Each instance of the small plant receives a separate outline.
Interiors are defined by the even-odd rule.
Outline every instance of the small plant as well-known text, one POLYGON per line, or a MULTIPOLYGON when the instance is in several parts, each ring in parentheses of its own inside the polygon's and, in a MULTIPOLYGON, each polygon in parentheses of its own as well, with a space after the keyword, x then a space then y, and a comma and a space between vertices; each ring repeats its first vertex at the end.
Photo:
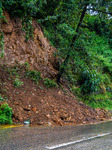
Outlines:
POLYGON ((22 25, 23 30, 25 33, 25 39, 26 43, 32 36, 33 38, 33 30, 32 21, 32 17, 25 16, 24 18, 23 16, 22 25))
POLYGON ((73 86, 71 89, 71 90, 73 93, 75 95, 79 97, 81 97, 81 91, 80 87, 73 86))
POLYGON ((57 87, 57 85, 54 80, 50 80, 49 78, 45 78, 44 81, 44 85, 49 88, 50 87, 57 87))
POLYGON ((34 80, 33 81, 37 83, 38 84, 40 78, 41 80, 41 73, 34 70, 35 71, 26 71, 26 76, 32 77, 30 78, 34 80))
POLYGON ((9 72, 10 76, 15 76, 13 75, 19 76, 18 73, 19 69, 16 67, 12 68, 8 68, 8 74, 9 72))
POLYGON ((0 93, 0 102, 5 100, 1 95, 0 93))
POLYGON ((0 107, 0 124, 3 124, 1 125, 6 124, 12 124, 13 123, 12 120, 12 108, 9 107, 7 103, 3 103, 5 104, 1 104, 0 107))
POLYGON ((14 82, 13 83, 15 87, 21 87, 23 84, 24 83, 19 80, 21 79, 15 78, 14 82))
POLYGON ((24 64, 28 70, 29 66, 28 62, 25 62, 24 64))
POLYGON ((0 29, 0 57, 3 57, 4 55, 4 35, 2 31, 0 29))

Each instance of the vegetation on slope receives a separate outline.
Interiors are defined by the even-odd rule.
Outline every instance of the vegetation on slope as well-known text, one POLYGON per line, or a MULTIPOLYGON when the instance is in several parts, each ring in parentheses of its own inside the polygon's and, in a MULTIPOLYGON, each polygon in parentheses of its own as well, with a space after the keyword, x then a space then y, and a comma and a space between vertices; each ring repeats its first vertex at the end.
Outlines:
MULTIPOLYGON (((12 17, 20 17, 22 20, 23 29, 26 34, 26 43, 32 36, 33 38, 32 18, 36 18, 43 28, 45 36, 47 36, 52 45, 56 47, 57 51, 55 54, 59 59, 60 66, 59 71, 57 78, 58 84, 61 78, 67 80, 70 90, 81 100, 87 104, 95 108, 98 107, 112 110, 112 47, 112 4, 111 0, 106 1, 106 0, 70 0, 59 0, 55 1, 47 0, 25 0, 27 1, 19 0, 20 1, 12 0, 4 0, 0 4, 0 18, 5 21, 6 21, 3 16, 3 10, 5 9, 10 13, 12 17)), ((1 56, 3 56, 3 46, 4 42, 3 37, 3 32, 0 28, 0 38, 1 56)), ((49 81, 46 79, 45 83, 49 81)))
POLYGON ((103 110, 97 109, 92 109, 91 107, 87 106, 82 103, 78 103, 76 98, 65 86, 59 87, 57 89, 57 85, 54 81, 47 78, 42 79, 44 78, 41 77, 39 72, 30 70, 24 65, 22 65, 18 64, 18 65, 11 67, 3 65, 0 65, 0 94, 1 92, 0 101, 1 105, 0 106, 0 124, 11 124, 13 120, 14 125, 15 124, 22 124, 28 120, 30 124, 39 125, 61 125, 86 123, 90 123, 104 120, 109 119, 111 114, 106 110, 102 109, 103 110), (6 103, 8 104, 4 104, 4 102, 6 103))

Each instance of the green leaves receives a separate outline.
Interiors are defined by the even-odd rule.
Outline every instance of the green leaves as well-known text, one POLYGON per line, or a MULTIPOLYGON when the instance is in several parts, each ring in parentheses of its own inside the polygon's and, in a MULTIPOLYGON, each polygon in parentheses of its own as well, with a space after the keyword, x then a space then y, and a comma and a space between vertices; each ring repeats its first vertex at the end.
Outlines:
POLYGON ((22 83, 19 78, 15 78, 14 82, 13 83, 15 87, 21 87, 23 85, 23 81, 22 83))
POLYGON ((97 92, 101 89, 99 89, 99 85, 101 84, 102 80, 102 75, 100 74, 95 70, 90 70, 86 69, 88 70, 83 71, 81 75, 80 76, 80 80, 81 78, 80 82, 82 82, 81 85, 81 89, 84 94, 87 94, 85 93, 90 94, 92 92, 97 92))
POLYGON ((39 80, 40 78, 41 80, 41 73, 36 71, 30 71, 32 70, 28 71, 27 69, 26 74, 26 76, 31 77, 29 78, 34 79, 32 80, 38 84, 39 80))
POLYGON ((7 103, 3 103, 5 104, 1 104, 0 107, 0 124, 12 124, 13 123, 12 120, 12 108, 9 107, 7 103))
POLYGON ((3 57, 4 55, 4 38, 3 33, 0 28, 0 57, 3 57))
POLYGON ((37 5, 36 5, 38 0, 24 0, 26 1, 21 0, 17 1, 13 0, 3 0, 3 4, 4 8, 8 10, 10 14, 16 17, 22 17, 27 14, 28 15, 30 15, 31 16, 36 14, 38 9, 37 10, 37 5))
POLYGON ((54 80, 50 80, 49 78, 45 78, 44 81, 44 85, 49 88, 52 87, 57 87, 57 85, 54 80))

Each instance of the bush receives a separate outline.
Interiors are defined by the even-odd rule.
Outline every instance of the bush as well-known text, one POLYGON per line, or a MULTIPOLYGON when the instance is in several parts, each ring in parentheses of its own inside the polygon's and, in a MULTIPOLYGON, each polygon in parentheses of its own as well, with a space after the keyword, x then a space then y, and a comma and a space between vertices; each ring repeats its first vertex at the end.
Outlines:
POLYGON ((71 90, 75 96, 76 96, 80 98, 81 98, 81 91, 80 87, 72 86, 71 90))
POLYGON ((26 68, 27 69, 29 69, 29 63, 27 62, 25 62, 24 65, 26 68))
POLYGON ((51 80, 47 78, 45 78, 44 81, 44 85, 49 88, 50 87, 57 87, 57 84, 53 81, 55 80, 51 80))
POLYGON ((32 79, 33 79, 34 82, 38 83, 39 81, 40 78, 41 80, 41 73, 34 70, 35 71, 26 71, 26 76, 28 76, 32 79))
POLYGON ((13 83, 15 87, 21 87, 23 84, 24 83, 19 80, 21 79, 15 78, 15 81, 13 83))
POLYGON ((81 90, 84 94, 88 93, 89 94, 93 92, 97 92, 101 89, 99 88, 101 81, 102 83, 102 77, 98 72, 97 74, 96 70, 90 70, 86 69, 88 70, 83 71, 80 75, 81 90))
POLYGON ((0 93, 0 102, 5 100, 1 95, 0 93))
POLYGON ((0 109, 0 124, 3 124, 1 125, 6 124, 12 124, 13 123, 12 120, 12 108, 9 107, 8 104, 4 103, 5 104, 1 104, 0 109))
POLYGON ((103 108, 108 110, 112 110, 112 102, 111 97, 112 99, 112 94, 108 92, 105 94, 100 94, 102 93, 96 94, 92 94, 88 96, 89 95, 84 95, 83 99, 84 103, 92 107, 93 108, 103 108))
POLYGON ((8 10, 8 12, 12 15, 16 17, 22 17, 27 14, 28 15, 33 15, 34 16, 37 12, 38 9, 36 4, 37 2, 37 0, 36 1, 32 0, 25 0, 27 1, 19 0, 20 1, 12 0, 3 0, 2 4, 3 2, 3 7, 8 10))

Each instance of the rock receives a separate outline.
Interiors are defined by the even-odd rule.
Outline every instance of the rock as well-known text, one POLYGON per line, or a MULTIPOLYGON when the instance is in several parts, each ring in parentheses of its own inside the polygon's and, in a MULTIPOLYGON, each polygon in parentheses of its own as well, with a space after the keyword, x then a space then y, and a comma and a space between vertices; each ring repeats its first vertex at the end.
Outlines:
POLYGON ((27 107, 23 108, 25 111, 30 111, 31 109, 31 107, 27 107))
POLYGON ((106 119, 105 118, 101 118, 101 121, 105 121, 106 119))
POLYGON ((35 114, 37 112, 37 108, 35 107, 33 107, 32 110, 35 114))
POLYGON ((50 115, 48 114, 45 116, 48 118, 50 118, 50 115))
POLYGON ((14 105, 19 105, 19 102, 18 101, 14 101, 14 105))

